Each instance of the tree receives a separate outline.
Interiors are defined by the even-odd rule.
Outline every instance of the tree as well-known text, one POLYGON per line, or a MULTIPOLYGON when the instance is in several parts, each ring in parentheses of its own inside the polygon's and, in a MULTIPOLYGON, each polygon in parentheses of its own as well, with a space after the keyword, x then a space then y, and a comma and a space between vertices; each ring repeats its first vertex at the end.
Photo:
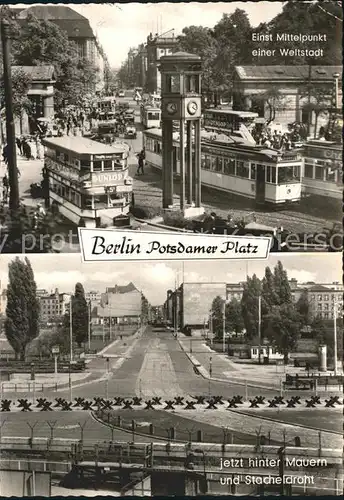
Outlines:
POLYGON ((225 311, 226 319, 226 330, 230 332, 235 332, 236 336, 243 331, 244 327, 245 327, 244 322, 242 315, 241 303, 237 299, 233 298, 226 306, 226 313, 225 311))
POLYGON ((278 261, 277 265, 275 266, 274 271, 273 282, 274 292, 276 296, 276 305, 280 305, 289 303, 290 305, 292 302, 292 295, 287 273, 283 268, 281 261, 278 261))
POLYGON ((224 300, 220 296, 216 296, 218 297, 215 297, 212 303, 211 311, 212 317, 212 329, 214 336, 218 338, 222 338, 223 334, 223 320, 224 304, 224 300))
POLYGON ((250 340, 257 336, 258 336, 258 320, 259 314, 258 310, 259 306, 259 297, 261 293, 261 283, 255 274, 251 278, 247 276, 247 281, 244 285, 244 288, 241 303, 242 314, 245 327, 246 331, 247 338, 250 340))
POLYGON ((16 359, 25 360, 26 347, 39 333, 39 302, 35 295, 37 289, 32 268, 30 262, 26 257, 24 261, 17 258, 9 264, 9 283, 7 289, 7 302, 5 328, 6 338, 14 350, 16 359))
POLYGON ((283 111, 287 109, 288 103, 283 95, 279 89, 273 88, 269 90, 260 94, 255 94, 251 96, 257 106, 264 106, 264 110, 268 111, 267 122, 267 126, 275 120, 277 112, 283 111))
POLYGON ((301 323, 300 318, 294 306, 288 302, 279 306, 274 306, 271 310, 265 317, 265 335, 274 347, 275 346, 279 352, 283 354, 285 363, 287 363, 289 353, 295 349, 299 335, 301 323))
POLYGON ((296 308, 300 316, 301 320, 303 326, 306 326, 310 324, 310 306, 308 298, 308 294, 307 289, 303 290, 296 304, 296 308))
POLYGON ((83 286, 81 283, 76 283, 75 288, 75 292, 72 298, 72 328, 73 338, 79 347, 87 340, 88 330, 88 311, 87 302, 85 298, 85 294, 83 286))

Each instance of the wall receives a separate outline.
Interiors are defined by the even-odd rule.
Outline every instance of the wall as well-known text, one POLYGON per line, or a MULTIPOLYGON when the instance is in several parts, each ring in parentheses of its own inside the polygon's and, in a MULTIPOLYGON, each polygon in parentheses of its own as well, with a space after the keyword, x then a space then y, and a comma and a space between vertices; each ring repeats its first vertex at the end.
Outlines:
POLYGON ((183 288, 183 326, 188 325, 203 325, 204 321, 208 321, 209 313, 213 301, 216 296, 221 296, 224 300, 226 297, 226 283, 184 283, 183 288))

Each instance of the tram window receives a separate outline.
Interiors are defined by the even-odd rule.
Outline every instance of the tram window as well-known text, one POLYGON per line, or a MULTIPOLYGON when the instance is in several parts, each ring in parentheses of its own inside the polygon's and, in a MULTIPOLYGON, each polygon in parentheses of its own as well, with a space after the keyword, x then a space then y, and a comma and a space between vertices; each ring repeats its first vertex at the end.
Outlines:
POLYGON ((211 157, 210 157, 207 155, 205 155, 204 165, 204 169, 209 170, 211 169, 211 157))
POLYGON ((90 160, 88 160, 82 159, 84 160, 80 160, 80 167, 83 168, 89 168, 90 166, 90 160))
POLYGON ((107 171, 111 171, 112 169, 112 160, 104 160, 104 172, 105 170, 107 171))
POLYGON ((270 182, 274 184, 276 184, 276 169, 273 167, 271 167, 271 178, 270 182))
POLYGON ((175 147, 176 161, 180 161, 180 149, 179 147, 175 147))
POLYGON ((313 168, 313 164, 309 163, 305 163, 305 167, 304 174, 306 178, 308 178, 313 179, 314 175, 313 168))
POLYGON ((271 181, 271 168, 272 167, 268 166, 266 168, 266 182, 270 183, 271 181))
POLYGON ((292 166, 288 167, 280 167, 278 170, 278 183, 281 184, 293 181, 298 180, 295 174, 294 168, 295 167, 292 166))
POLYGON ((93 164, 93 171, 101 171, 102 169, 102 162, 100 161, 94 161, 93 164))
POLYGON ((159 120, 160 116, 159 117, 159 112, 149 112, 148 115, 148 120, 159 120))
POLYGON ((217 172, 221 172, 223 171, 222 164, 222 158, 218 157, 215 157, 214 160, 214 170, 217 172))
POLYGON ((316 164, 315 169, 315 179, 323 180, 324 178, 324 168, 321 166, 317 166, 316 164))
POLYGON ((256 178, 256 164, 253 164, 252 162, 251 167, 251 173, 250 178, 253 180, 257 179, 256 178))
POLYGON ((68 186, 67 186, 64 188, 65 192, 65 197, 68 201, 70 199, 71 191, 70 187, 68 186))
POLYGON ((235 160, 231 158, 224 158, 224 173, 228 175, 235 175, 235 160))
POLYGON ((201 167, 202 169, 206 169, 206 156, 203 154, 201 154, 201 167))
POLYGON ((293 167, 294 173, 293 171, 294 177, 294 179, 300 181, 300 166, 295 166, 293 167))
POLYGON ((329 166, 326 170, 326 180, 330 182, 336 182, 336 171, 331 169, 329 166))
POLYGON ((237 176, 247 178, 249 178, 249 166, 245 165, 244 161, 238 160, 237 161, 237 176))

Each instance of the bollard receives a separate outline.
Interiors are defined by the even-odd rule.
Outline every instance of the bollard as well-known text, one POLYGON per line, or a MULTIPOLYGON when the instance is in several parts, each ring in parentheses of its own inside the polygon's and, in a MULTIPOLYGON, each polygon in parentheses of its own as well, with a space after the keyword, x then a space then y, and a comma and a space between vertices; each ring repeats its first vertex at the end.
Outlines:
POLYGON ((117 416, 117 426, 120 427, 122 426, 122 420, 121 416, 117 416))
POLYGON ((149 433, 150 435, 154 435, 154 428, 153 424, 149 424, 149 433))
POLYGON ((197 442, 203 442, 203 431, 201 430, 197 430, 197 436, 196 438, 197 442))

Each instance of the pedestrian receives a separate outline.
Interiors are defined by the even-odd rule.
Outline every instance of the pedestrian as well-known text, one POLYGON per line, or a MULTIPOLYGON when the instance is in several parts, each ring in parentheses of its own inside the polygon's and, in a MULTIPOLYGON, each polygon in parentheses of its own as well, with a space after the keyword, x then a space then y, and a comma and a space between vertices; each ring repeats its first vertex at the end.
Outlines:
POLYGON ((144 165, 145 155, 145 151, 143 148, 140 153, 138 155, 138 164, 137 175, 143 175, 144 173, 144 165))
POLYGON ((19 151, 19 153, 22 157, 23 154, 22 147, 22 141, 21 137, 16 137, 16 144, 19 151))
POLYGON ((23 142, 22 146, 23 150, 23 153, 26 159, 29 160, 31 159, 31 149, 30 145, 26 139, 23 142))
POLYGON ((9 180, 6 174, 5 175, 2 180, 3 188, 3 202, 7 204, 9 192, 9 180))

